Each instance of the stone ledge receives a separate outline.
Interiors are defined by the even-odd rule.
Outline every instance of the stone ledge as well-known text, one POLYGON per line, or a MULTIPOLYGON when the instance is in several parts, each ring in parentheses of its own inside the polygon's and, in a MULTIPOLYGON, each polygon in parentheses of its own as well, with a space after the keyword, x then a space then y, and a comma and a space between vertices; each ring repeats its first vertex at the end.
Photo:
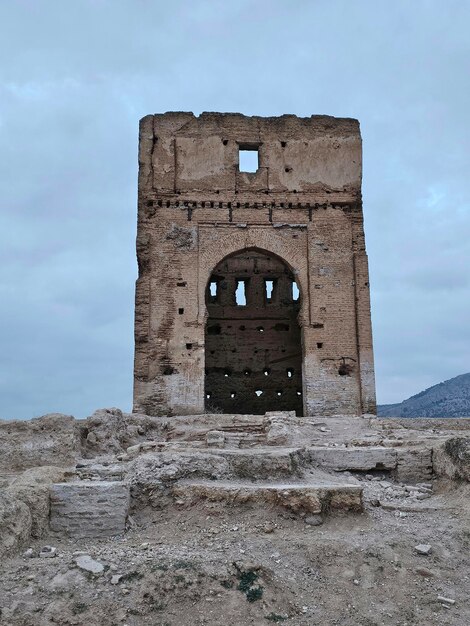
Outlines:
POLYGON ((362 495, 362 486, 355 481, 345 482, 336 481, 333 477, 329 480, 322 477, 318 481, 290 483, 246 483, 231 481, 181 481, 172 488, 172 496, 183 504, 194 505, 201 500, 207 500, 211 502, 222 502, 229 506, 251 505, 264 507, 269 506, 285 508, 296 513, 325 514, 331 510, 353 511, 359 512, 363 511, 362 495))

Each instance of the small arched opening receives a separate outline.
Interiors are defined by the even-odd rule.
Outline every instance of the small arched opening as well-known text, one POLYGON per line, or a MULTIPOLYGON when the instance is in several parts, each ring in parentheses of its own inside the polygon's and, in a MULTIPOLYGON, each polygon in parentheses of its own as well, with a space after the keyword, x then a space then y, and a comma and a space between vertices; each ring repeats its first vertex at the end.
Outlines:
POLYGON ((248 249, 226 257, 214 268, 206 290, 206 305, 208 313, 205 332, 205 407, 208 412, 251 414, 263 414, 268 411, 295 411, 298 416, 303 415, 301 330, 298 321, 300 306, 300 292, 291 270, 280 258, 267 252, 254 249, 248 249))

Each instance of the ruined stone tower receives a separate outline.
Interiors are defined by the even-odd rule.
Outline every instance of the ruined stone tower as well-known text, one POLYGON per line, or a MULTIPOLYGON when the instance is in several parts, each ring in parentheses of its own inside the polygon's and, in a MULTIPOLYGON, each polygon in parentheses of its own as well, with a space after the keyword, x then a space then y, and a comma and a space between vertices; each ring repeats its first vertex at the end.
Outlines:
POLYGON ((134 410, 152 415, 178 415, 210 412, 262 414, 275 410, 295 410, 298 415, 318 415, 375 413, 375 389, 369 295, 368 265, 364 239, 361 191, 361 139, 358 121, 324 116, 300 118, 290 115, 274 118, 248 117, 238 114, 169 112, 144 117, 140 125, 138 225, 137 250, 139 273, 136 289, 134 410))

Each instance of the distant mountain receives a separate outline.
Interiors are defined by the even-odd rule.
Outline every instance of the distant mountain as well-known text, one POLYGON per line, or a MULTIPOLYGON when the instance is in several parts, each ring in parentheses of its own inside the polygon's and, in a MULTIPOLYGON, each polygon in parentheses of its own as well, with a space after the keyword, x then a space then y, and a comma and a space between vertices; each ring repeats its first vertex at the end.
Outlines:
POLYGON ((377 408, 379 416, 388 417, 463 417, 470 417, 470 373, 466 373, 433 386, 397 404, 379 405, 377 408))

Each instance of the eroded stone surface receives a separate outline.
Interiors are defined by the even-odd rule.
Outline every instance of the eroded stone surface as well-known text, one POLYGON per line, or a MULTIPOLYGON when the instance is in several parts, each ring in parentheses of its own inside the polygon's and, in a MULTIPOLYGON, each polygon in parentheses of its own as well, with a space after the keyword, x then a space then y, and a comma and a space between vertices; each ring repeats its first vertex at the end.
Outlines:
POLYGON ((50 508, 49 491, 49 486, 52 482, 61 481, 65 478, 67 471, 59 467, 43 466, 36 468, 30 468, 17 477, 13 479, 8 491, 13 497, 21 501, 28 506, 31 514, 32 523, 31 528, 31 535, 36 538, 42 537, 48 529, 50 508))
POLYGON ((470 437, 452 437, 439 446, 435 447, 433 459, 436 471, 439 475, 454 479, 462 479, 470 482, 470 437))
POLYGON ((25 543, 29 538, 31 534, 32 522, 30 511, 26 504, 19 500, 12 494, 4 492, 0 494, 0 557, 17 552, 25 543))
POLYGON ((222 502, 231 507, 245 505, 257 506, 261 508, 269 506, 284 508, 296 513, 322 514, 330 510, 353 511, 358 512, 362 511, 362 488, 360 484, 352 479, 348 481, 337 478, 320 473, 310 477, 310 482, 262 482, 252 483, 237 481, 192 481, 186 480, 178 482, 172 489, 173 496, 182 502, 194 505, 200 500, 207 500, 211 502, 222 502))
POLYGON ((2 452, 0 456, 0 470, 13 471, 45 465, 51 466, 55 465, 68 466, 76 456, 78 445, 76 423, 72 416, 54 413, 30 420, 14 420, 8 421, 0 420, 0 448, 2 452))

